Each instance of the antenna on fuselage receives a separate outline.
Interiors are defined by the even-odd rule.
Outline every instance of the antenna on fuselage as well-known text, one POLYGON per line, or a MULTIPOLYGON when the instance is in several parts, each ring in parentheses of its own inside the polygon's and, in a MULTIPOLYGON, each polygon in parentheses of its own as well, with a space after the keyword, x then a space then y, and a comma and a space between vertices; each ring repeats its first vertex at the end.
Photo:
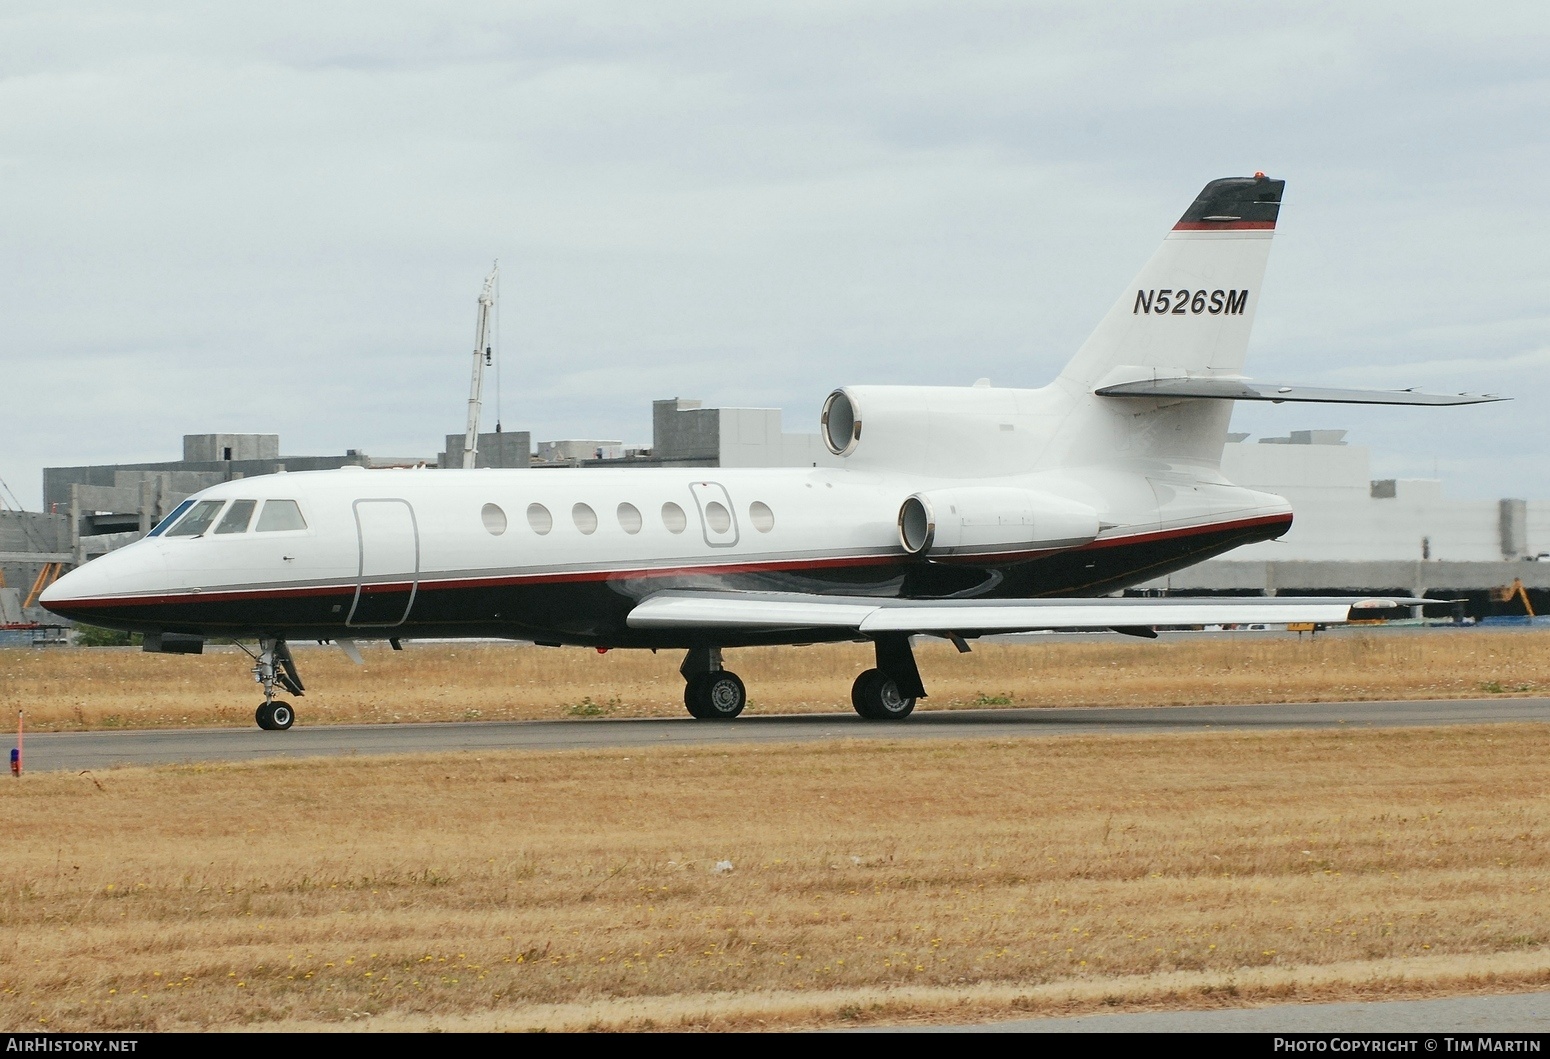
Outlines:
POLYGON ((462 465, 465 469, 474 467, 476 462, 483 375, 484 367, 494 359, 490 339, 492 312, 495 306, 498 275, 498 259, 486 279, 479 298, 471 386, 468 404, 468 416, 462 465))

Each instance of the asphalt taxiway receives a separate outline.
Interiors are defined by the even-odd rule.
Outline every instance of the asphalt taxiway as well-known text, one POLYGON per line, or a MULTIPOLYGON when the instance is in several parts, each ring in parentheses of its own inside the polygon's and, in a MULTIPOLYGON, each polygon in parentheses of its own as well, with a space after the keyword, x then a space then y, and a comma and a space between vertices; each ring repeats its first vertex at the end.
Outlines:
MULTIPOLYGON (((913 1031, 940 1032, 1121 1033, 1160 1033, 1353 1034, 1414 1034, 1415 1046, 1393 1050, 1421 1052, 1479 1050, 1524 1051, 1523 1045, 1511 1042, 1480 1047, 1477 1035, 1515 1034, 1541 1036, 1550 1033, 1550 993, 1535 992, 1500 996, 1470 996, 1403 1001, 1286 1004, 1252 1008, 1097 1015, 1004 1021, 964 1026, 900 1027, 913 1031), (1465 1048, 1448 1035, 1464 1036, 1465 1048)), ((1320 1051, 1357 1052, 1371 1050, 1359 1039, 1333 1043, 1320 1051)))
POLYGON ((286 732, 267 732, 256 728, 102 731, 27 734, 24 765, 28 772, 365 754, 418 754, 462 751, 591 749, 654 746, 797 742, 843 739, 955 739, 1270 730, 1413 727, 1489 723, 1550 723, 1550 699, 1497 697, 1488 699, 1131 708, 922 710, 900 723, 869 722, 849 713, 758 716, 750 713, 730 722, 696 721, 690 718, 620 719, 311 726, 301 723, 286 732))

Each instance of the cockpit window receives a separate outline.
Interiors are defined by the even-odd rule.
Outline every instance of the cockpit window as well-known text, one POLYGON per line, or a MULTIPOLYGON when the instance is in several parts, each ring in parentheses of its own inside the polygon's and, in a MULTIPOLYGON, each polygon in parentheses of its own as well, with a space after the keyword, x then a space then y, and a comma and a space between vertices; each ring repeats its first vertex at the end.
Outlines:
POLYGON ((308 527, 295 500, 266 500, 255 528, 256 532, 295 530, 303 530, 308 527))
POLYGON ((204 533, 211 525, 226 502, 222 500, 204 500, 196 503, 183 518, 164 534, 168 537, 194 537, 204 533))
POLYGON ((233 502, 216 527, 214 533, 220 534, 243 533, 247 531, 257 504, 255 500, 238 500, 233 502))
POLYGON ((151 537, 161 535, 183 515, 196 501, 190 500, 184 500, 147 534, 151 537))

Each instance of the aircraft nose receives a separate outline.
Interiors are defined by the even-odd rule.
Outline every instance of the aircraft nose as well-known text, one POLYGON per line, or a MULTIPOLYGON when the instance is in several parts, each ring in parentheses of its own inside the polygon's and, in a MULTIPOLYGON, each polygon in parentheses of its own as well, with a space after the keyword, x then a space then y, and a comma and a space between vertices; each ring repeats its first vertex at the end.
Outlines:
POLYGON ((40 595, 39 603, 52 613, 74 620, 89 620, 101 604, 113 596, 145 589, 146 575, 162 572, 164 564, 154 548, 143 548, 132 545, 92 560, 59 578, 40 595))
POLYGON ((73 605, 93 594, 88 591, 94 579, 86 573, 86 567, 84 566, 66 573, 51 584, 40 595, 38 601, 45 609, 64 617, 72 617, 73 605))
POLYGON ((65 573, 50 584, 39 596, 39 602, 46 607, 52 608, 52 604, 68 601, 73 595, 72 584, 79 570, 73 570, 65 573))

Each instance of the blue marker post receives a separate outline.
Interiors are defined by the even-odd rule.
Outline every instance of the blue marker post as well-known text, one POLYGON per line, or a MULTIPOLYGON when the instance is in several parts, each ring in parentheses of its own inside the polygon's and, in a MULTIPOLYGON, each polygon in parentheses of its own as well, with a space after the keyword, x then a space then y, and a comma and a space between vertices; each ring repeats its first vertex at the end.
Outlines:
POLYGON ((17 745, 12 749, 10 760, 13 777, 19 778, 22 772, 23 760, 22 754, 23 746, 23 711, 18 711, 18 722, 17 745))

